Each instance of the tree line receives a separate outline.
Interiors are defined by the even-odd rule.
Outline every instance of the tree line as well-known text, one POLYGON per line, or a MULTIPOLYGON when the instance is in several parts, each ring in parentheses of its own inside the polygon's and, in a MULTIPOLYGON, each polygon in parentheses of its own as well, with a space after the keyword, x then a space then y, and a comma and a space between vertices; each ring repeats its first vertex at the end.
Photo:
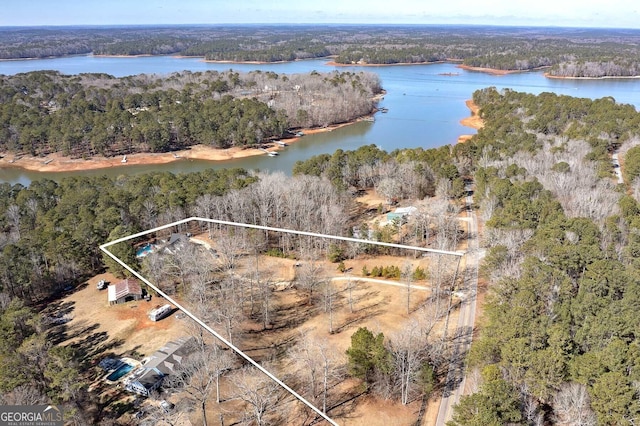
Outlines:
POLYGON ((209 60, 279 62, 333 56, 336 62, 346 64, 359 63, 382 64, 409 63, 430 63, 449 60, 463 63, 468 66, 517 71, 527 71, 545 67, 550 75, 562 77, 596 77, 633 76, 638 75, 639 52, 637 31, 614 29, 467 27, 344 25, 330 26, 222 26, 179 27, 161 26, 150 28, 128 27, 102 28, 72 28, 48 29, 28 28, 0 31, 0 59, 35 58, 80 54, 117 55, 176 55, 204 57, 209 60))
POLYGON ((64 75, 54 71, 40 71, 12 76, 0 76, 0 150, 37 155, 59 152, 76 157, 123 154, 138 152, 164 152, 201 144, 222 148, 237 146, 257 146, 270 140, 287 136, 290 128, 323 126, 349 121, 370 113, 374 107, 373 96, 381 91, 379 79, 374 74, 345 72, 300 74, 288 76, 258 71, 242 74, 230 70, 226 72, 173 73, 167 76, 141 75, 119 78, 103 74, 64 75))

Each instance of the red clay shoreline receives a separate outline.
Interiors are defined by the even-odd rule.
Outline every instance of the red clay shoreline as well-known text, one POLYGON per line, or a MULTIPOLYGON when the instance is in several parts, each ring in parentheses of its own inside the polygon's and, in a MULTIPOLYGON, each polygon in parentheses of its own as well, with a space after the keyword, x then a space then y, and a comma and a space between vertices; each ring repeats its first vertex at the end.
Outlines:
MULTIPOLYGON (((124 170, 127 165, 144 165, 165 164, 186 159, 211 161, 216 162, 267 154, 265 150, 256 148, 233 147, 226 149, 221 149, 203 145, 195 145, 183 150, 163 153, 137 153, 124 156, 110 157, 95 156, 85 159, 68 157, 58 153, 53 153, 46 156, 36 156, 16 154, 7 152, 0 152, 0 168, 18 168, 30 171, 41 172, 63 172, 93 170, 117 167, 124 170), (126 157, 126 162, 122 161, 126 157)), ((471 116, 465 118, 460 121, 462 125, 476 129, 482 128, 484 124, 478 115, 479 108, 471 100, 467 100, 466 105, 471 111, 471 116)), ((310 134, 326 132, 362 121, 366 116, 356 120, 320 128, 302 129, 303 134, 310 134)), ((271 143, 267 151, 278 151, 285 148, 275 143, 271 143)), ((295 143, 301 139, 298 137, 280 140, 288 145, 295 143)), ((469 139, 474 135, 461 135, 458 140, 459 144, 469 139)), ((383 97, 386 91, 376 97, 383 97)))
POLYGON ((334 61, 330 61, 324 64, 328 66, 343 67, 351 67, 355 66, 360 67, 376 67, 399 66, 424 65, 432 65, 445 63, 449 63, 449 61, 422 62, 420 63, 401 63, 403 62, 388 64, 362 63, 352 63, 350 64, 338 63, 334 61))
MULTIPOLYGON (((62 172, 92 170, 118 167, 124 169, 129 165, 144 165, 165 164, 186 159, 212 161, 216 162, 261 155, 266 155, 266 151, 278 151, 285 148, 275 143, 270 143, 267 149, 236 147, 221 149, 203 145, 195 145, 183 150, 163 153, 141 153, 129 154, 125 156, 109 157, 96 156, 85 159, 68 157, 58 153, 53 153, 46 156, 40 156, 24 155, 5 152, 0 152, 0 168, 18 168, 31 171, 42 172, 62 172)), ((303 134, 311 134, 325 132, 355 123, 363 119, 361 119, 322 128, 302 129, 303 134)), ((280 140, 288 145, 295 143, 300 140, 299 136, 280 140)))
MULTIPOLYGON (((463 119, 459 122, 464 126, 469 127, 477 130, 481 129, 484 125, 484 121, 480 118, 479 114, 480 108, 474 103, 472 99, 468 99, 470 100, 465 101, 466 106, 471 110, 471 116, 463 119)), ((471 139, 474 135, 470 135, 460 135, 458 139, 458 143, 462 143, 466 142, 471 139)))

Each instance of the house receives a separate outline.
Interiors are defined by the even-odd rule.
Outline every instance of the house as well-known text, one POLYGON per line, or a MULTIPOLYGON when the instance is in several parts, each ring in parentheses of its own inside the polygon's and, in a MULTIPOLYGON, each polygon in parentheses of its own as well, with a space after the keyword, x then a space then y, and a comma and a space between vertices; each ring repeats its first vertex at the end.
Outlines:
POLYGON ((175 341, 171 341, 151 355, 146 361, 141 368, 134 373, 124 386, 126 390, 148 397, 151 392, 159 388, 166 377, 172 375, 179 374, 180 368, 190 353, 191 352, 193 337, 184 337, 175 341))
POLYGON ((169 240, 165 245, 163 249, 164 253, 173 254, 178 251, 183 247, 189 242, 189 236, 186 234, 172 233, 169 240))
POLYGON ((142 299, 143 295, 142 289, 139 280, 128 278, 124 280, 108 286, 108 300, 110 305, 124 303, 133 300, 138 300, 142 299))
POLYGON ((387 213, 387 219, 390 223, 391 222, 396 219, 400 220, 402 222, 406 220, 407 216, 409 216, 414 213, 417 209, 416 207, 410 206, 408 207, 402 208, 398 208, 393 212, 391 212, 387 213))

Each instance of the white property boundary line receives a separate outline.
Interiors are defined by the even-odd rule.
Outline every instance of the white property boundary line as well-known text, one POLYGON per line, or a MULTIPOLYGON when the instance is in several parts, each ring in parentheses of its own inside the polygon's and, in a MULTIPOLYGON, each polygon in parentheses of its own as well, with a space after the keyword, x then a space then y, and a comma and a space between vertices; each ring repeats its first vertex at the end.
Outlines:
POLYGON ((217 224, 279 232, 337 240, 420 251, 462 257, 466 252, 456 252, 440 250, 390 243, 379 242, 367 240, 301 231, 263 226, 198 217, 191 217, 117 239, 99 246, 101 250, 168 301, 219 340, 267 376, 329 423, 335 426, 340 426, 325 414, 251 358, 232 344, 201 320, 190 312, 132 268, 110 252, 107 248, 113 245, 178 225, 184 224, 193 221, 207 222, 217 224))

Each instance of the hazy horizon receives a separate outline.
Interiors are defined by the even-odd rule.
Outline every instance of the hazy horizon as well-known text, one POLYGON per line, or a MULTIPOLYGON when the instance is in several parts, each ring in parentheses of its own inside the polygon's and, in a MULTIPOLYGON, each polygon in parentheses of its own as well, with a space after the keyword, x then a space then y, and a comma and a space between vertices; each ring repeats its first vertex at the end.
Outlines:
POLYGON ((621 30, 640 31, 640 27, 636 28, 628 27, 609 27, 558 25, 545 25, 489 24, 438 23, 421 24, 419 23, 381 23, 374 22, 368 23, 346 22, 342 23, 320 22, 316 23, 312 22, 301 23, 279 22, 252 22, 250 23, 157 23, 135 24, 128 23, 120 24, 52 24, 30 25, 0 25, 0 29, 35 28, 129 28, 178 27, 249 27, 254 26, 258 27, 263 26, 284 27, 288 26, 293 27, 327 26, 344 27, 352 26, 357 27, 434 27, 472 27, 499 28, 568 29, 621 30))
POLYGON ((418 0, 397 0, 392 3, 380 0, 352 0, 345 2, 334 0, 325 0, 320 8, 317 3, 300 0, 281 0, 272 3, 261 0, 240 0, 234 3, 218 0, 183 0, 179 2, 167 0, 140 0, 133 2, 122 0, 99 1, 95 0, 6 0, 3 4, 3 13, 0 17, 0 27, 84 26, 233 25, 281 25, 286 24, 327 25, 456 25, 594 28, 640 29, 640 15, 638 7, 624 0, 610 0, 605 4, 592 0, 568 0, 564 2, 545 0, 524 4, 510 0, 490 0, 486 1, 454 0, 437 4, 427 4, 418 0))

